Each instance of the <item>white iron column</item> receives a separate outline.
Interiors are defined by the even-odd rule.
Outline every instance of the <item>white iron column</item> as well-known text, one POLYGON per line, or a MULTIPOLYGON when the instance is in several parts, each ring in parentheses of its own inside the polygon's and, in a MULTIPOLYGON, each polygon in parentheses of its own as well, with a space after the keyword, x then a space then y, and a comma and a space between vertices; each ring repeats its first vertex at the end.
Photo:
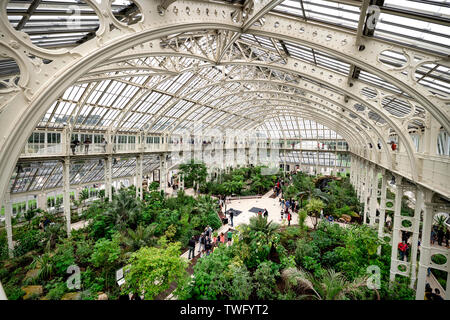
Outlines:
POLYGON ((13 239, 12 220, 11 222, 12 216, 12 203, 10 195, 10 192, 8 191, 5 198, 5 224, 7 235, 7 241, 8 245, 9 257, 11 258, 13 257, 14 247, 13 239))
POLYGON ((362 202, 363 200, 364 208, 363 223, 366 224, 367 222, 367 214, 369 210, 368 205, 369 188, 370 182, 370 164, 369 162, 365 162, 364 167, 364 182, 362 196, 363 194, 362 202))
POLYGON ((378 188, 378 172, 375 164, 372 168, 370 183, 371 182, 370 202, 369 213, 369 223, 372 227, 373 226, 375 225, 376 213, 377 202, 378 188))
POLYGON ((113 156, 109 155, 105 158, 105 197, 107 197, 110 203, 112 200, 112 157, 113 156))
POLYGON ((412 223, 412 242, 411 247, 412 245, 411 252, 411 277, 410 288, 414 288, 415 283, 416 279, 417 257, 418 247, 418 242, 420 226, 421 214, 424 200, 423 189, 419 187, 416 188, 415 197, 416 201, 415 206, 414 217, 412 223))
POLYGON ((69 157, 65 157, 63 165, 63 198, 64 214, 66 221, 66 227, 67 235, 70 236, 71 234, 71 214, 70 193, 69 195, 70 187, 70 159, 69 157))
POLYGON ((398 262, 399 264, 398 255, 398 242, 399 244, 401 229, 400 231, 401 221, 401 209, 403 193, 402 178, 401 176, 395 176, 396 186, 395 197, 394 210, 393 229, 392 242, 391 263, 390 276, 390 280, 392 283, 395 279, 395 274, 398 273, 398 262))
POLYGON ((166 154, 160 154, 159 159, 160 157, 160 190, 162 190, 165 192, 166 192, 167 184, 166 178, 167 180, 166 163, 166 154))
POLYGON ((425 191, 424 197, 423 218, 422 230, 421 245, 420 254, 419 269, 417 279, 416 300, 424 300, 425 288, 427 276, 427 270, 430 266, 430 260, 431 242, 430 244, 431 232, 435 211, 433 206, 431 202, 427 202, 431 200, 431 192, 425 191))
POLYGON ((142 182, 143 168, 143 157, 142 155, 138 155, 137 157, 136 155, 136 170, 135 174, 136 178, 136 198, 144 199, 143 198, 142 182))
MULTIPOLYGON (((380 199, 379 211, 380 213, 379 218, 378 233, 378 237, 383 239, 384 235, 385 215, 386 207, 387 181, 388 177, 386 172, 383 168, 382 175, 382 180, 380 194, 380 199)), ((379 256, 381 253, 381 246, 379 246, 377 251, 379 256)))

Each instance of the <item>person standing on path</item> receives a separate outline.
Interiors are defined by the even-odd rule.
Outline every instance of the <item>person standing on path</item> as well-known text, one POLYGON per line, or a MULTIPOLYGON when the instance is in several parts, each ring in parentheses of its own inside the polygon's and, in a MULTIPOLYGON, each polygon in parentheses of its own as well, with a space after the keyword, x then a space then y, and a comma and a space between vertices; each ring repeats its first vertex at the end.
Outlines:
POLYGON ((230 209, 229 214, 230 220, 230 224, 233 228, 233 219, 234 213, 232 209, 230 209))
POLYGON ((188 253, 188 260, 191 259, 191 252, 192 254, 192 258, 194 258, 195 252, 195 247, 196 243, 195 238, 196 237, 192 236, 188 243, 189 252, 188 253))
POLYGON ((204 249, 205 237, 206 236, 202 233, 199 238, 199 248, 198 253, 201 253, 202 249, 202 245, 204 249))
POLYGON ((230 229, 227 233, 228 243, 229 247, 231 245, 232 241, 232 233, 230 229))

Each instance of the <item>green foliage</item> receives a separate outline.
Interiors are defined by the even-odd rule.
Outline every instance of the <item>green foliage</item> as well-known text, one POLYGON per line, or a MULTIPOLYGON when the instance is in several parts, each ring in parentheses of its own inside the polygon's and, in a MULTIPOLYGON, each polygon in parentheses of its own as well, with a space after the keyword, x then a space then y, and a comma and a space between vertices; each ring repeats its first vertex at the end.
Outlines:
POLYGON ((72 242, 69 240, 65 240, 64 242, 57 245, 55 252, 51 259, 52 260, 52 264, 55 269, 56 274, 63 276, 67 275, 67 269, 70 265, 74 265, 75 261, 74 248, 72 242))
POLYGON ((56 269, 53 263, 52 259, 48 253, 38 256, 34 257, 33 261, 30 265, 31 268, 35 269, 39 269, 37 276, 38 281, 39 280, 46 280, 48 279, 55 273, 56 269))
POLYGON ((138 251, 132 254, 129 260, 129 271, 125 276, 125 293, 139 293, 143 292, 145 299, 152 300, 160 293, 168 289, 173 281, 183 283, 188 275, 185 269, 187 268, 187 262, 180 257, 180 243, 170 243, 162 248, 150 247, 143 247, 138 251))
POLYGON ((195 187, 197 187, 206 183, 207 169, 205 164, 191 159, 191 163, 181 164, 179 168, 184 177, 185 188, 189 188, 194 187, 194 183, 196 184, 195 187))
POLYGON ((46 296, 49 300, 60 300, 64 294, 68 291, 67 285, 65 282, 61 282, 62 278, 56 278, 48 283, 45 287, 45 289, 49 291, 48 292, 46 296))
POLYGON ((98 240, 95 244, 93 252, 91 256, 90 261, 94 266, 98 268, 101 267, 109 269, 114 267, 114 265, 119 259, 121 251, 120 244, 120 234, 114 234, 111 240, 104 238, 98 240))
POLYGON ((256 270, 253 277, 254 285, 256 291, 256 295, 258 299, 267 300, 274 299, 276 296, 276 279, 280 274, 278 268, 276 264, 270 261, 267 261, 260 264, 256 270))
MULTIPOLYGON (((194 278, 190 285, 190 298, 201 300, 222 300, 226 299, 234 295, 226 290, 230 288, 230 283, 234 275, 233 272, 237 270, 231 268, 232 259, 234 255, 231 247, 221 246, 210 255, 200 259, 194 267, 194 278)), ((237 266, 241 266, 243 264, 237 260, 237 266)), ((246 279, 245 275, 242 278, 246 279)))
POLYGON ((130 251, 135 251, 139 249, 144 246, 150 246, 156 244, 156 236, 155 238, 156 225, 153 224, 146 227, 143 225, 139 225, 136 230, 130 229, 126 229, 126 233, 123 237, 123 242, 129 247, 130 251))
POLYGON ((317 228, 318 220, 321 211, 324 207, 324 203, 321 200, 313 198, 308 201, 308 203, 305 208, 307 215, 311 217, 313 224, 315 230, 317 228))

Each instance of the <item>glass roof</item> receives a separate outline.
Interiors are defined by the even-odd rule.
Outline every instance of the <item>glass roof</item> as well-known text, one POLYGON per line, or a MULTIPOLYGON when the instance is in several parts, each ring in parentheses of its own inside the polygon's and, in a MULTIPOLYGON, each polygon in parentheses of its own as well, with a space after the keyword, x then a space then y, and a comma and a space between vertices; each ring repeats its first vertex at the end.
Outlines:
MULTIPOLYGON (((62 177, 63 173, 62 163, 58 161, 44 161, 42 162, 18 163, 18 169, 11 178, 10 183, 12 193, 34 192, 38 192, 45 189, 62 188, 63 184, 62 177)), ((103 184, 105 169, 103 160, 96 159, 92 160, 75 161, 71 163, 70 170, 70 186, 81 185, 99 182, 103 184)), ((112 171, 112 178, 131 177, 135 177, 136 161, 134 157, 119 157, 113 158, 112 171)), ((146 174, 159 167, 159 159, 155 156, 145 156, 143 163, 143 172, 146 174)))
MULTIPOLYGON (((265 136, 275 138, 330 139, 343 140, 342 136, 314 120, 312 114, 312 93, 301 88, 306 85, 319 87, 333 93, 336 100, 345 98, 346 94, 342 89, 327 82, 320 82, 310 74, 303 75, 282 71, 288 57, 338 75, 355 79, 368 86, 360 92, 364 98, 373 99, 381 89, 386 95, 381 100, 381 106, 390 115, 401 118, 414 110, 419 118, 425 118, 425 109, 398 87, 368 71, 356 67, 337 56, 298 43, 246 33, 241 34, 231 46, 230 56, 240 63, 210 64, 221 45, 216 44, 218 30, 204 30, 171 35, 160 39, 160 46, 165 49, 182 49, 192 53, 203 53, 205 57, 149 56, 118 59, 104 62, 69 87, 49 108, 38 124, 37 128, 62 129, 65 123, 80 131, 86 130, 127 132, 168 133, 176 134, 196 124, 195 131, 205 128, 262 130, 265 136)), ((99 26, 99 20, 93 9, 83 0, 10 0, 7 5, 7 13, 11 26, 28 34, 35 45, 49 49, 58 48, 70 48, 93 38, 99 26)), ((364 31, 363 37, 372 37, 394 43, 431 52, 447 59, 450 53, 450 0, 385 0, 380 7, 380 18, 373 32, 364 31)), ((287 0, 272 8, 272 13, 344 30, 354 34, 359 23, 361 1, 287 0)), ((61 187, 62 165, 57 161, 23 166, 24 171, 13 176, 10 182, 14 193, 61 187)), ((446 98, 450 97, 450 69, 447 62, 421 63, 414 75, 415 79, 434 95, 446 98)), ((104 171, 98 161, 84 161, 71 167, 71 185, 103 180, 104 171)), ((132 24, 142 19, 138 8, 131 0, 113 0, 111 4, 114 15, 121 23, 132 24)), ((0 89, 18 78, 19 68, 13 59, 0 58, 0 89)), ((400 67, 407 61, 402 52, 386 51, 380 55, 380 62, 393 67, 400 67)), ((135 166, 132 159, 121 159, 114 166, 114 177, 131 176, 135 166)), ((350 116, 362 126, 356 126, 359 131, 368 129, 368 123, 357 119, 358 113, 366 112, 369 106, 363 102, 348 106, 352 111, 350 116)), ((375 110, 368 110, 368 117, 376 124, 382 125, 388 122, 375 110)), ((157 163, 146 158, 146 171, 157 163)), ((417 119, 409 126, 416 128, 424 125, 417 119)), ((214 1, 242 5, 245 1, 214 1)), ((338 105, 330 103, 329 110, 337 109, 338 105)), ((327 161, 331 161, 333 154, 327 154, 327 161)))

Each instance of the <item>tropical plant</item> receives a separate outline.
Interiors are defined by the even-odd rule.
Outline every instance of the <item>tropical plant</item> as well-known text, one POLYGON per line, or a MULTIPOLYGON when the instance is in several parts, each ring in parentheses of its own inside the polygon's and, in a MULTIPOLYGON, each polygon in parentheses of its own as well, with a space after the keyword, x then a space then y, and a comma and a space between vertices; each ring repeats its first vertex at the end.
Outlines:
POLYGON ((168 289, 171 283, 185 284, 188 277, 186 270, 188 264, 184 259, 180 257, 180 243, 175 243, 163 244, 160 248, 154 247, 143 247, 131 255, 127 268, 127 272, 125 276, 125 287, 124 292, 131 293, 144 294, 144 298, 148 300, 152 300, 160 293, 168 289))
POLYGON ((356 299, 364 297, 362 290, 366 285, 366 278, 358 278, 351 282, 346 280, 344 276, 340 272, 336 272, 332 269, 328 269, 320 278, 315 277, 308 274, 307 277, 313 285, 315 294, 316 294, 318 299, 323 300, 341 300, 356 299))
POLYGON ((121 189, 110 204, 105 213, 105 217, 106 216, 109 223, 115 226, 118 230, 122 230, 128 227, 136 228, 142 209, 142 204, 140 200, 136 198, 124 189, 121 189))
POLYGON ((35 257, 30 265, 30 267, 34 269, 38 269, 37 278, 37 279, 42 280, 46 280, 50 278, 54 273, 55 271, 55 267, 49 253, 47 253, 35 257))
POLYGON ((278 268, 276 264, 270 261, 267 261, 260 264, 256 270, 253 276, 253 285, 256 292, 256 296, 260 299, 266 300, 268 299, 272 299, 276 297, 276 279, 280 274, 278 268))
POLYGON ((144 246, 151 246, 156 244, 156 240, 155 233, 156 225, 150 225, 146 227, 140 224, 135 230, 131 229, 127 229, 126 233, 122 238, 124 243, 129 247, 131 251, 136 251, 144 246))
POLYGON ((313 198, 309 200, 309 201, 305 208, 308 216, 310 216, 315 230, 317 229, 318 219, 320 215, 321 210, 324 208, 324 204, 321 200, 313 198))
POLYGON ((205 164, 201 162, 196 161, 193 159, 188 163, 179 165, 179 171, 183 174, 184 178, 185 188, 194 187, 194 183, 195 185, 195 190, 198 190, 198 186, 204 184, 206 181, 207 173, 207 169, 205 164))

